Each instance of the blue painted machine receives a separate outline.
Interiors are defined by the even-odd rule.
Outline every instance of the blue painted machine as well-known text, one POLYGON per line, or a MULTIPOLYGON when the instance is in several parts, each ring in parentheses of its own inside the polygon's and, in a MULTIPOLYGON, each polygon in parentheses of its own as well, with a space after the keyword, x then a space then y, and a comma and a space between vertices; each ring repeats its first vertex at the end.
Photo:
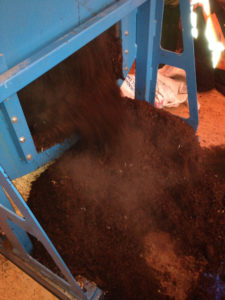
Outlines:
POLYGON ((180 6, 183 34, 184 51, 180 54, 164 50, 160 46, 164 0, 69 0, 65 1, 55 0, 0 0, 0 129, 0 226, 13 248, 6 248, 4 237, 0 243, 0 252, 15 263, 62 299, 101 299, 101 291, 87 283, 87 293, 81 290, 51 242, 13 185, 10 180, 31 172, 60 155, 71 145, 68 141, 39 153, 36 150, 17 95, 19 90, 49 70, 113 25, 119 22, 123 52, 123 70, 125 77, 136 58, 136 76, 135 97, 141 100, 146 100, 154 104, 154 98, 158 67, 160 63, 167 64, 181 68, 186 71, 189 100, 190 118, 186 121, 196 129, 198 124, 197 94, 196 90, 193 45, 191 35, 190 14, 190 5, 189 0, 180 0, 180 6), (67 281, 60 278, 29 256, 32 245, 26 233, 27 231, 39 239, 45 247, 65 277, 67 281), (20 218, 14 211, 8 197, 15 203, 24 216, 20 218))

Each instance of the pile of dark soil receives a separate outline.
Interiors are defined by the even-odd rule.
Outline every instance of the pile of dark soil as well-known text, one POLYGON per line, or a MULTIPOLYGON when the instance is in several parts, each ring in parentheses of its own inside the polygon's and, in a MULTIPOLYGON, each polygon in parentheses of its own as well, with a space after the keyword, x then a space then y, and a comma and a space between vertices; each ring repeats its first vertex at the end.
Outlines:
MULTIPOLYGON (((145 102, 120 98, 125 113, 123 123, 109 152, 107 147, 96 147, 96 143, 92 144, 81 141, 46 170, 33 184, 28 203, 31 209, 44 228, 74 275, 80 274, 97 283, 105 292, 105 299, 157 299, 225 299, 224 289, 225 281, 225 167, 225 148, 217 148, 209 150, 201 149, 193 129, 180 119, 166 112, 157 110, 145 102)), ((35 244, 33 255, 56 272, 58 271, 45 256, 39 244, 35 244)))
MULTIPOLYGON (((225 176, 224 172, 225 158, 225 149, 202 150, 193 129, 180 119, 167 113, 156 109, 146 102, 121 98, 116 81, 121 71, 121 47, 116 42, 114 33, 108 31, 18 93, 38 151, 61 141, 75 133, 79 133, 80 141, 45 171, 33 184, 28 203, 33 212, 44 228, 74 275, 81 275, 96 282, 105 292, 105 298, 110 300, 165 299, 223 299, 225 250, 225 176)), ((35 247, 33 253, 36 258, 58 273, 57 269, 51 262, 38 242, 34 242, 35 247)))

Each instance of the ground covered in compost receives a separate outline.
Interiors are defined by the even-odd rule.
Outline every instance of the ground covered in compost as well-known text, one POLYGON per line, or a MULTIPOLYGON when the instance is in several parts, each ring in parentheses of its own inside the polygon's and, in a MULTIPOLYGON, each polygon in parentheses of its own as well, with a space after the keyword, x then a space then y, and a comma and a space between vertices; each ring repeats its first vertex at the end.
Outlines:
MULTIPOLYGON (((123 123, 116 129, 117 137, 113 136, 113 143, 106 143, 111 147, 81 142, 74 146, 44 172, 33 184, 28 203, 33 212, 42 225, 74 275, 82 275, 95 282, 105 293, 105 299, 177 299, 225 299, 225 147, 206 149, 201 148, 193 129, 180 119, 164 111, 157 110, 144 101, 122 99, 125 114, 123 123)), ((34 256, 57 272, 39 244, 35 242, 34 256)))

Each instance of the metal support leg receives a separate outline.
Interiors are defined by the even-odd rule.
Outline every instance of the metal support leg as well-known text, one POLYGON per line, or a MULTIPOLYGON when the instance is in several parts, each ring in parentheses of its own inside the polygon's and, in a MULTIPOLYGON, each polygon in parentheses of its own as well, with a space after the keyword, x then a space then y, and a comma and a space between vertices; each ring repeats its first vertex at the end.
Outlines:
MULTIPOLYGON (((32 249, 32 244, 28 236, 25 231, 15 224, 9 220, 8 223, 5 219, 3 220, 4 224, 0 222, 1 227, 2 229, 6 227, 7 226, 9 233, 11 237, 12 244, 15 248, 19 249, 20 253, 25 253, 25 251, 29 254, 32 249)), ((14 212, 14 209, 7 197, 5 193, 0 186, 0 205, 4 206, 7 209, 12 212, 14 212)))
MULTIPOLYGON (((16 255, 16 256, 11 253, 10 256, 16 263, 20 262, 20 267, 26 271, 30 271, 32 275, 50 290, 57 294, 60 291, 56 288, 57 284, 68 292, 76 299, 83 300, 100 299, 101 294, 100 290, 96 287, 91 295, 83 292, 54 246, 25 202, 9 179, 4 170, 0 166, 0 185, 2 189, 1 197, 3 190, 9 196, 11 200, 19 209, 23 216, 21 217, 8 208, 9 205, 4 198, 0 198, 0 220, 1 228, 6 235, 8 240, 13 247, 13 251, 16 255), (17 228, 21 228, 22 234, 24 230, 35 237, 40 241, 54 261, 56 265, 62 273, 67 281, 59 277, 43 266, 30 256, 21 244, 21 239, 17 232, 17 228), (25 261, 43 274, 46 274, 46 278, 44 281, 42 276, 38 275, 25 265, 25 261), (93 293, 99 297, 93 299, 93 293), (49 280, 53 282, 55 284, 49 283, 49 280), (13 228, 16 228, 16 232, 14 232, 13 228), (100 292, 96 293, 96 289, 100 292)), ((7 254, 7 252, 4 248, 4 244, 0 244, 0 253, 7 254)), ((64 299, 74 299, 65 295, 64 299)))
POLYGON ((197 131, 198 121, 197 92, 196 81, 195 64, 193 42, 191 35, 190 12, 190 0, 180 0, 180 11, 182 26, 184 52, 178 54, 161 48, 161 37, 163 16, 164 4, 164 0, 149 0, 138 8, 137 19, 137 46, 136 69, 136 83, 135 96, 137 99, 149 101, 153 106, 154 104, 156 83, 157 79, 158 66, 160 63, 178 67, 184 69, 186 73, 188 93, 188 99, 190 116, 189 119, 184 119, 197 131))

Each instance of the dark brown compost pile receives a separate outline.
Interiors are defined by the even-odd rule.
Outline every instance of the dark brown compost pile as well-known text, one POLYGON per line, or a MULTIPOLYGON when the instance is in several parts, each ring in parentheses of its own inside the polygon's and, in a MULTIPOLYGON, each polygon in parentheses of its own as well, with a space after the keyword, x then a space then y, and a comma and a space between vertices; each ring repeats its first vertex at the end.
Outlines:
MULTIPOLYGON (((125 121, 117 142, 111 152, 97 153, 95 148, 83 145, 74 147, 45 171, 33 185, 29 200, 29 205, 63 257, 74 275, 81 274, 97 283, 106 293, 105 299, 216 299, 216 291, 212 289, 211 295, 206 289, 215 285, 215 278, 207 277, 205 273, 215 276, 219 271, 221 278, 221 287, 224 283, 225 239, 225 176, 224 172, 225 158, 225 150, 220 148, 211 151, 201 150, 193 130, 183 121, 167 113, 155 109, 146 102, 134 101, 125 98, 122 103, 126 109, 125 121)), ((43 256, 42 249, 37 246, 33 254, 39 258, 43 256)), ((48 264, 48 260, 42 259, 43 262, 48 264)))
MULTIPOLYGON (((208 150, 201 149, 193 129, 180 119, 162 111, 156 109, 146 102, 121 98, 116 82, 116 72, 120 69, 117 54, 113 64, 113 58, 118 49, 111 47, 111 37, 104 35, 88 45, 64 64, 57 66, 56 73, 51 72, 22 91, 20 98, 37 146, 41 149, 60 141, 76 132, 80 134, 80 141, 45 171, 33 184, 28 203, 74 275, 82 275, 96 283, 105 293, 105 299, 116 300, 200 299, 224 299, 225 225, 225 176, 224 172, 225 158, 225 148, 219 148, 208 150)), ((57 271, 36 241, 33 255, 45 264, 57 271)))

